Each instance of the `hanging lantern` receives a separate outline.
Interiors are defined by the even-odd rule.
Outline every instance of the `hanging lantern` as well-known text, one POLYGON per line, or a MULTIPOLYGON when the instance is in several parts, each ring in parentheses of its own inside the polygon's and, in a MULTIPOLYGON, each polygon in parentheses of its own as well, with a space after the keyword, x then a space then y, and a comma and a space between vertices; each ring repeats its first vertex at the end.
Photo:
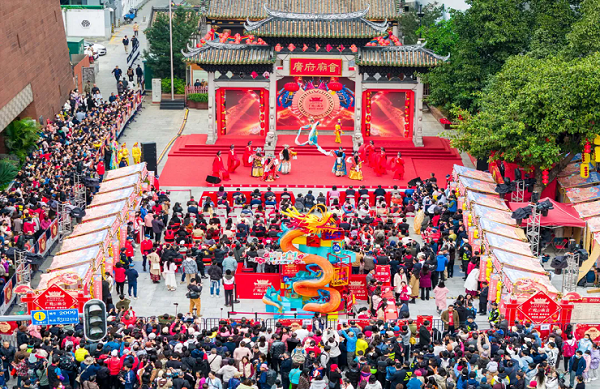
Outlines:
POLYGON ((284 89, 289 92, 295 92, 299 90, 299 86, 297 83, 293 82, 289 82, 284 85, 284 89))
POLYGON ((260 122, 260 127, 264 129, 265 127, 265 122, 263 121, 260 122))
POLYGON ((344 85, 339 82, 336 81, 330 82, 328 84, 329 89, 334 91, 336 92, 342 90, 343 86, 344 85))
POLYGON ((265 117, 265 116, 262 112, 260 115, 260 120, 263 121, 264 121, 265 117))
POLYGON ((366 115, 365 119, 367 122, 371 122, 371 115, 369 114, 367 115, 366 115))
POLYGON ((588 153, 587 154, 591 153, 591 144, 588 140, 584 146, 584 153, 588 153))
POLYGON ((580 174, 582 178, 586 178, 586 180, 589 176, 589 163, 582 163, 580 167, 580 174))
POLYGON ((589 153, 583 153, 582 156, 582 161, 583 163, 587 163, 591 162, 591 157, 589 153))
POLYGON ((546 169, 542 171, 542 182, 544 185, 548 185, 549 181, 549 173, 547 169, 546 169))

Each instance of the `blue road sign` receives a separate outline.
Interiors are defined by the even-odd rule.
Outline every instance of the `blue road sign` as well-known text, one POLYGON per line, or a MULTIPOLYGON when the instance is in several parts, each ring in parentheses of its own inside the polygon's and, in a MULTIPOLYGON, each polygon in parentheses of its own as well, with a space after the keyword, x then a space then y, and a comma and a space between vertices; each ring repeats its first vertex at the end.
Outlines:
POLYGON ((41 310, 31 311, 32 319, 32 324, 37 325, 48 325, 71 324, 75 324, 79 322, 79 313, 77 309, 64 309, 60 310, 41 310))

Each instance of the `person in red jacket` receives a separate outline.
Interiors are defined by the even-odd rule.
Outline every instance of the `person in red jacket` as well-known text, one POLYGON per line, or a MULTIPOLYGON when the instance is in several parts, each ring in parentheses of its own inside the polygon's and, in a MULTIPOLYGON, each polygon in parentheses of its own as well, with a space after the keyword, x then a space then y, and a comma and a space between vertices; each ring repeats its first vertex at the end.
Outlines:
POLYGON ((122 368, 122 363, 117 350, 113 350, 109 359, 105 360, 106 365, 109 370, 110 376, 109 382, 111 388, 121 388, 121 383, 119 378, 119 374, 122 368))
POLYGON ((124 293, 124 284, 126 279, 125 272, 125 268, 121 265, 120 261, 119 263, 117 263, 114 269, 115 276, 116 290, 118 295, 123 295, 124 293))
POLYGON ((145 239, 140 243, 140 248, 142 255, 143 261, 142 265, 143 267, 143 271, 146 271, 147 260, 147 256, 151 253, 153 247, 153 243, 149 235, 145 235, 145 239))
POLYGON ((128 259, 130 264, 133 260, 134 254, 134 250, 131 237, 128 237, 125 244, 125 250, 126 256, 128 259))
POLYGON ((130 307, 128 311, 126 312, 121 320, 123 324, 127 327, 134 325, 137 319, 136 315, 132 308, 130 307))
POLYGON ((104 174, 105 174, 105 168, 104 163, 101 159, 96 166, 96 171, 99 177, 99 182, 102 182, 104 174))

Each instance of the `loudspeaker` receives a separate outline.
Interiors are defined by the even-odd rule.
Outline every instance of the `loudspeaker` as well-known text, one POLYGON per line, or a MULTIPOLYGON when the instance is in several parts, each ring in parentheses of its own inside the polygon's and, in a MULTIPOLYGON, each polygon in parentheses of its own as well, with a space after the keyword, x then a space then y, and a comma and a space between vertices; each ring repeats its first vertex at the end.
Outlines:
POLYGON ((156 142, 148 142, 146 143, 141 143, 141 160, 147 163, 147 167, 148 171, 153 171, 157 174, 157 165, 156 142))
POLYGON ((206 180, 209 183, 214 184, 218 184, 222 181, 221 180, 220 178, 215 176, 207 175, 206 180))

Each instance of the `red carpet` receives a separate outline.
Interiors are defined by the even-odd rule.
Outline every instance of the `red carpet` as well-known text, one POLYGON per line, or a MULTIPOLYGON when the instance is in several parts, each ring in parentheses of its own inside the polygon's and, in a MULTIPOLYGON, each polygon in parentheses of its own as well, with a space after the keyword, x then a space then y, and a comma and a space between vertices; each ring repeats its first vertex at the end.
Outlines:
MULTIPOLYGON (((418 176, 426 179, 432 171, 442 184, 446 175, 451 173, 453 164, 462 164, 460 156, 456 150, 451 148, 448 140, 436 137, 424 137, 425 147, 417 148, 404 138, 373 138, 376 147, 385 147, 389 160, 400 151, 405 162, 405 170, 404 181, 392 180, 393 175, 391 171, 381 177, 377 177, 372 168, 367 167, 363 169, 364 181, 351 180, 346 177, 336 177, 331 171, 335 158, 322 155, 314 146, 295 146, 295 135, 278 135, 276 154, 288 143, 298 154, 298 159, 292 161, 292 170, 290 174, 281 176, 276 182, 267 183, 250 176, 250 168, 240 167, 231 176, 231 180, 221 183, 227 187, 257 187, 261 186, 284 187, 330 187, 334 185, 345 187, 349 185, 373 187, 380 185, 388 187, 395 185, 405 189, 408 181, 418 176)), ((230 145, 234 143, 240 160, 248 140, 253 140, 253 147, 264 147, 264 137, 220 137, 215 145, 206 145, 206 135, 193 134, 183 136, 177 139, 168 155, 167 162, 160 175, 161 186, 213 186, 205 182, 206 176, 211 173, 214 156, 220 149, 225 156, 230 145)), ((326 150, 336 149, 339 145, 334 142, 334 135, 320 135, 319 144, 326 150)), ((347 156, 351 154, 352 145, 350 136, 344 136, 342 145, 347 156)))

